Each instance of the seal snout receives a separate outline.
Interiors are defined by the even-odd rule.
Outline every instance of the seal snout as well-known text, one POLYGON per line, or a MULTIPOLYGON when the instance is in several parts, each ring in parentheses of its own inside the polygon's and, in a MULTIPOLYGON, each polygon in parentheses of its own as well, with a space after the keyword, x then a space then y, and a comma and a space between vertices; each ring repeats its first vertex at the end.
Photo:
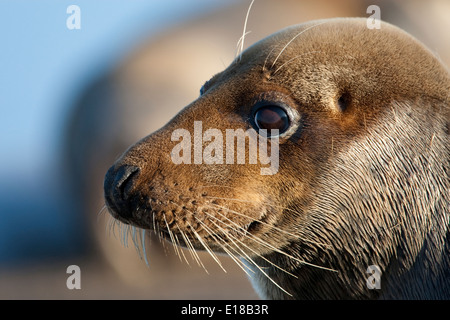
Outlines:
POLYGON ((139 167, 128 165, 122 165, 118 167, 112 166, 106 174, 104 182, 104 192, 106 203, 114 217, 125 222, 129 221, 132 216, 133 209, 134 207, 132 194, 131 192, 134 188, 136 179, 141 171, 139 167))

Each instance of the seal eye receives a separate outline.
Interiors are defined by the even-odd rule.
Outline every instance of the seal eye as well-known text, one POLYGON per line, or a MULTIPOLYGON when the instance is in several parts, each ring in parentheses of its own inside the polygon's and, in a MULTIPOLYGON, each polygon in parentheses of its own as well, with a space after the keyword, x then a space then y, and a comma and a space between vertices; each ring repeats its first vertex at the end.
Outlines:
MULTIPOLYGON (((284 133, 289 127, 290 123, 288 115, 284 109, 279 106, 275 105, 264 105, 257 109, 254 115, 254 119, 256 126, 260 129, 264 129, 268 130, 274 129, 278 129, 280 134, 284 133)), ((269 134, 270 136, 270 132, 266 132, 269 134)))

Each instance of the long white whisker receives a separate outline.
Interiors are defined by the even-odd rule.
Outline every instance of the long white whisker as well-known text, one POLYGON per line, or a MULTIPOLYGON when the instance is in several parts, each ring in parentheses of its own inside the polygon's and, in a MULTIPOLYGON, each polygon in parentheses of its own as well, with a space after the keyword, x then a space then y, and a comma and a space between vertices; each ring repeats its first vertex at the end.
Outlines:
MULTIPOLYGON (((220 242, 219 238, 221 238, 218 235, 214 234, 214 232, 202 221, 196 217, 194 216, 195 219, 201 224, 203 228, 212 238, 216 240, 216 243, 220 245, 222 249, 226 250, 220 242)), ((224 268, 222 269, 226 272, 224 268)), ((223 242, 223 239, 222 240, 223 242)), ((231 255, 230 256, 231 258, 231 255)))
POLYGON ((152 211, 152 219, 153 229, 156 235, 156 228, 155 217, 155 213, 156 212, 152 211))
POLYGON ((159 239, 161 244, 163 248, 164 254, 167 256, 165 257, 169 256, 169 251, 167 247, 166 248, 166 243, 164 235, 162 230, 160 230, 159 233, 159 239))
MULTIPOLYGON (((248 246, 240 240, 228 233, 225 233, 225 237, 226 235, 231 241, 230 237, 237 241, 239 241, 239 243, 255 254, 275 267, 288 274, 294 277, 295 278, 297 278, 297 276, 293 274, 282 268, 258 253, 255 250, 248 246)), ((210 216, 223 223, 227 226, 229 227, 229 225, 225 224, 226 223, 221 220, 219 220, 215 217, 211 215, 210 216)), ((219 228, 219 226, 215 223, 212 220, 211 222, 219 228)), ((244 228, 239 228, 242 229, 244 228)))
MULTIPOLYGON (((199 261, 201 265, 207 274, 209 274, 208 270, 206 268, 202 262, 201 261, 200 257, 199 256, 199 261)), ((198 236, 195 231, 195 230, 192 229, 192 227, 191 227, 192 231, 190 231, 192 235, 193 233, 195 237, 199 237, 198 236)), ((193 246, 194 250, 196 249, 193 246)), ((188 238, 187 236, 186 238, 188 238)), ((191 244, 192 246, 192 243, 191 244)))
POLYGON ((281 55, 290 44, 299 36, 309 30, 323 24, 328 22, 326 21, 311 26, 303 30, 297 34, 287 43, 286 44, 279 53, 273 62, 270 69, 272 69, 281 55))
MULTIPOLYGON (((238 251, 225 241, 224 239, 217 235, 213 235, 214 238, 218 241, 222 248, 230 257, 247 275, 252 276, 247 272, 250 271, 254 273, 255 272, 235 256, 235 254, 230 251, 231 250, 232 250, 238 254, 239 254, 238 251), (227 249, 229 246, 230 250, 227 249)), ((221 233, 222 232, 226 237, 225 230, 218 225, 212 221, 211 221, 218 229, 221 233)), ((209 229, 205 224, 203 228, 209 229)), ((212 230, 210 230, 211 234, 213 234, 212 230)))
MULTIPOLYGON (((247 237, 268 248, 283 255, 301 263, 307 265, 317 268, 334 272, 338 272, 339 271, 333 269, 309 263, 301 259, 295 257, 281 250, 266 242, 252 234, 245 231, 245 233, 243 233, 243 236, 247 237)), ((221 215, 225 218, 229 220, 233 223, 237 225, 237 224, 224 215, 218 212, 217 213, 221 215)), ((241 227, 238 227, 243 230, 245 230, 241 227)))
POLYGON ((164 221, 166 225, 166 228, 169 234, 170 239, 174 249, 176 255, 179 257, 180 261, 182 261, 182 259, 180 253, 178 251, 178 247, 176 245, 175 240, 173 236, 173 234, 170 229, 169 224, 167 222, 165 214, 163 214, 164 221))
MULTIPOLYGON (((244 40, 245 36, 250 33, 251 33, 251 31, 247 31, 244 35, 241 36, 237 43, 238 51, 240 47, 240 45, 244 40)), ((239 54, 239 51, 236 53, 239 54)))
MULTIPOLYGON (((242 249, 234 243, 233 239, 230 239, 230 234, 224 229, 219 225, 212 220, 209 221, 216 226, 220 232, 232 242, 233 242, 238 250, 234 248, 228 243, 223 239, 222 240, 224 244, 228 246, 239 255, 244 259, 247 260, 238 252, 242 252, 242 249)), ((250 269, 249 268, 246 264, 243 264, 240 260, 234 261, 242 268, 244 267, 254 273, 254 270, 250 269)), ((226 225, 224 226, 230 227, 230 226, 221 220, 218 219, 214 216, 208 213, 207 214, 207 215, 224 224, 226 225)), ((245 269, 244 271, 249 275, 250 275, 245 269)), ((235 238, 237 241, 240 241, 235 238)))
POLYGON ((263 65, 262 70, 264 73, 266 70, 266 66, 268 59, 273 52, 278 46, 273 46, 271 50, 269 52, 266 57, 263 65))
MULTIPOLYGON (((269 227, 278 231, 294 237, 298 237, 298 235, 293 234, 289 232, 266 222, 258 220, 258 223, 269 226, 269 227)), ((253 218, 249 216, 236 211, 213 203, 209 205, 215 206, 233 213, 240 216, 253 220, 253 218)), ((324 247, 329 247, 329 245, 321 243, 306 239, 301 239, 302 241, 310 243, 316 245, 324 247)))
POLYGON ((146 230, 144 229, 142 229, 141 235, 141 239, 143 254, 144 259, 147 266, 149 266, 149 261, 148 263, 146 248, 145 243, 146 235, 145 237, 146 230))
POLYGON ((295 278, 299 278, 297 276, 286 270, 282 268, 255 251, 255 250, 248 246, 244 243, 232 235, 230 234, 226 235, 232 238, 237 241, 243 246, 254 253, 256 255, 270 264, 276 268, 295 278))
POLYGON ((128 229, 128 225, 123 223, 120 226, 120 241, 125 248, 128 248, 128 242, 126 238, 126 230, 128 229))
MULTIPOLYGON (((254 201, 250 200, 233 198, 220 197, 210 196, 205 196, 205 198, 215 199, 220 200, 233 201, 237 202, 252 203, 259 203, 258 201, 254 201)), ((296 211, 286 207, 268 204, 267 205, 267 206, 275 208, 283 209, 294 213, 298 213, 296 211)))
POLYGON ((184 259, 184 260, 187 264, 189 267, 190 265, 184 253, 184 251, 181 247, 179 240, 176 234, 174 234, 174 238, 176 242, 176 244, 179 248, 179 250, 184 259))
MULTIPOLYGON (((226 234, 226 235, 228 238, 233 244, 233 245, 241 251, 246 260, 253 264, 260 272, 266 276, 269 281, 270 281, 281 290, 290 296, 293 296, 272 279, 261 267, 238 245, 233 241, 231 234, 226 234)), ((238 241, 239 241, 240 245, 244 245, 243 244, 242 242, 236 239, 238 241)), ((284 271, 286 270, 280 269, 284 271)))
MULTIPOLYGON (((200 266, 204 269, 207 274, 209 274, 208 270, 206 268, 202 262, 193 245, 189 239, 181 229, 177 222, 175 220, 175 225, 176 225, 185 243, 188 248, 190 253, 193 258, 197 263, 200 266)), ((181 208, 182 208, 182 206, 177 204, 178 203, 172 202, 176 205, 181 208)), ((192 231, 196 234, 195 230, 191 227, 192 231)))
POLYGON ((242 36, 239 41, 240 41, 240 46, 238 51, 239 57, 239 61, 241 60, 242 56, 242 52, 243 52, 245 36, 248 33, 246 32, 247 24, 251 8, 254 2, 254 0, 252 0, 247 11, 247 12, 244 24, 243 32, 242 36))
POLYGON ((226 271, 222 265, 222 264, 218 258, 214 253, 209 247, 207 244, 202 238, 194 229, 187 220, 186 222, 190 227, 193 233, 205 249, 216 262, 222 269, 226 274, 226 271))
POLYGON ((255 262, 244 252, 245 256, 257 267, 259 271, 265 275, 272 283, 285 293, 290 296, 292 296, 292 294, 291 294, 283 288, 267 274, 259 265, 255 262))
POLYGON ((102 216, 103 214, 104 216, 104 213, 108 211, 106 204, 104 204, 97 214, 97 223, 99 223, 99 221, 102 216))
POLYGON ((201 261, 201 260, 191 242, 184 232, 182 232, 178 224, 176 222, 177 228, 178 228, 183 239, 187 246, 192 257, 197 263, 200 266, 208 273, 208 272, 201 261))
POLYGON ((277 68, 273 73, 274 76, 280 69, 294 60, 295 60, 305 55, 313 53, 322 52, 320 51, 313 51, 309 52, 303 53, 292 58, 287 61, 277 68))
MULTIPOLYGON (((205 230, 206 231, 214 238, 221 247, 230 257, 244 272, 250 276, 249 272, 247 271, 255 272, 251 269, 236 257, 232 252, 228 250, 225 246, 227 246, 232 250, 238 253, 235 249, 228 244, 225 240, 218 235, 213 232, 205 223, 201 221, 197 218, 197 219, 202 225, 205 230), (247 268, 248 270, 245 269, 247 268)), ((210 219, 210 222, 214 224, 218 229, 220 231, 226 236, 227 236, 225 230, 218 225, 212 221, 210 219)), ((205 213, 209 215, 207 212, 205 213)))
POLYGON ((139 243, 138 240, 140 237, 137 236, 137 234, 140 234, 140 230, 142 230, 134 226, 131 227, 132 233, 131 235, 133 243, 138 254, 140 259, 142 259, 142 256, 139 243))
POLYGON ((110 236, 111 238, 111 232, 112 226, 115 222, 116 218, 115 220, 112 216, 109 216, 108 220, 105 226, 105 232, 109 238, 110 236))
POLYGON ((116 225, 121 223, 119 222, 121 221, 117 221, 119 220, 113 218, 112 221, 112 222, 109 229, 109 234, 111 234, 111 229, 112 231, 113 236, 116 240, 117 239, 116 232, 116 225))

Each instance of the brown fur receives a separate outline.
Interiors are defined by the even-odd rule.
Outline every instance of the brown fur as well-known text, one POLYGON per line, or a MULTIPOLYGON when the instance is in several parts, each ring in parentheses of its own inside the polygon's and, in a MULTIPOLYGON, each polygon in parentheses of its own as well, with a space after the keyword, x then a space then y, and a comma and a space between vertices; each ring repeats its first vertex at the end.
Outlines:
POLYGON ((367 30, 365 19, 335 19, 311 22, 285 29, 253 45, 226 70, 212 78, 205 86, 205 93, 182 111, 165 126, 128 149, 108 172, 105 181, 105 195, 111 214, 121 221, 146 229, 158 229, 179 243, 201 249, 209 248, 218 252, 234 252, 255 272, 250 274, 253 284, 263 298, 450 298, 449 167, 449 125, 450 77, 448 71, 423 45, 396 27, 383 23, 380 30, 367 30), (204 130, 211 128, 225 129, 252 128, 249 119, 254 102, 268 95, 283 101, 300 114, 297 132, 280 140, 279 169, 276 175, 260 176, 260 165, 219 165, 173 164, 169 153, 178 142, 170 141, 174 129, 183 128, 192 132, 194 121, 202 121, 204 130), (376 264, 382 271, 381 290, 369 290, 366 285, 366 267, 376 264), (134 166, 139 170, 119 188, 117 174, 125 166, 134 166))

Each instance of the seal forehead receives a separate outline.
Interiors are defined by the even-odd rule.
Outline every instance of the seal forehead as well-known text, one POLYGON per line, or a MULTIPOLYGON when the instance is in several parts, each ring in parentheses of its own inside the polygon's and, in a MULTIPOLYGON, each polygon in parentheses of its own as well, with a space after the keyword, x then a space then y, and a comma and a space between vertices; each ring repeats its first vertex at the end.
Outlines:
POLYGON ((270 75, 274 81, 278 80, 290 88, 294 88, 302 82, 302 87, 308 83, 319 84, 332 83, 339 86, 359 85, 361 95, 371 94, 386 97, 389 101, 407 96, 425 96, 448 99, 450 78, 448 72, 431 52, 417 40, 399 28, 383 22, 380 29, 368 29, 364 18, 339 18, 330 20, 319 20, 286 28, 262 40, 251 47, 243 54, 241 65, 261 65, 270 75))

